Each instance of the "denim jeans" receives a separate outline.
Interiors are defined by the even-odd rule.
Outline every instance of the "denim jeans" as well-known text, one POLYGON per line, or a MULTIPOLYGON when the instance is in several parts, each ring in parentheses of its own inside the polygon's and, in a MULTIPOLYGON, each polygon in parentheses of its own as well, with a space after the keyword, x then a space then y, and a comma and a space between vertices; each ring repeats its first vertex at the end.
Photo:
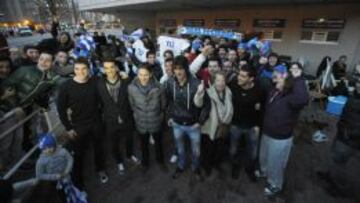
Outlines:
POLYGON ((249 128, 249 129, 238 127, 240 126, 232 125, 230 129, 230 154, 232 158, 232 162, 235 163, 239 162, 238 158, 239 156, 237 155, 239 142, 242 136, 245 136, 246 142, 246 146, 247 160, 251 162, 255 161, 257 159, 258 151, 259 139, 259 135, 256 135, 255 132, 254 128, 249 128))
POLYGON ((261 139, 259 160, 261 172, 265 174, 267 178, 267 182, 273 186, 281 190, 283 185, 284 176, 285 168, 286 168, 290 153, 293 143, 293 137, 286 139, 276 139, 272 138, 265 134, 264 133, 261 139))
POLYGON ((185 167, 185 161, 186 157, 185 153, 184 140, 185 134, 189 137, 191 145, 192 159, 192 169, 194 170, 199 168, 200 148, 200 128, 194 128, 191 126, 187 126, 178 124, 174 122, 173 123, 173 132, 176 146, 178 155, 179 157, 178 164, 178 168, 182 169, 182 171, 185 167))

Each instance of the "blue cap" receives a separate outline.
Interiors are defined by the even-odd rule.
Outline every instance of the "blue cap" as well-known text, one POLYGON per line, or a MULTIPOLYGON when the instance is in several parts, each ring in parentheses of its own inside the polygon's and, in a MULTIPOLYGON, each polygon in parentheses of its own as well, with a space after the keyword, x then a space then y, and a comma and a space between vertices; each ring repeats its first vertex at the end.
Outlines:
POLYGON ((40 138, 39 143, 39 147, 42 151, 43 150, 47 148, 56 147, 56 140, 53 134, 51 133, 47 133, 45 134, 40 138))
POLYGON ((278 65, 274 67, 274 71, 278 72, 282 74, 284 74, 288 72, 287 67, 281 64, 279 65, 278 65))

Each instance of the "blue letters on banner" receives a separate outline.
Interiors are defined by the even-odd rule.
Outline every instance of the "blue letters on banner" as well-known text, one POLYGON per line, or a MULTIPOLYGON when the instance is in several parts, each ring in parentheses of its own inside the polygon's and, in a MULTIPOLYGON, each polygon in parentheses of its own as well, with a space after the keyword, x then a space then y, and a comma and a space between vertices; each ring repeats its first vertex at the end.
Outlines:
POLYGON ((178 30, 178 34, 198 35, 206 35, 216 37, 220 37, 230 39, 241 40, 241 35, 240 33, 230 32, 225 31, 216 29, 201 28, 197 27, 179 27, 178 30))

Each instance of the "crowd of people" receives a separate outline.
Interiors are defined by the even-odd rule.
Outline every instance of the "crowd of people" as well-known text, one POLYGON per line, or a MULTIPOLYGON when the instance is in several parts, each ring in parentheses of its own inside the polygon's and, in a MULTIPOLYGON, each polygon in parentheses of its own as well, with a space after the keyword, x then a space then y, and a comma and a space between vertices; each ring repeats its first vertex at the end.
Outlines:
MULTIPOLYGON (((232 178, 237 179, 243 165, 250 180, 255 182, 265 177, 264 196, 270 198, 276 197, 284 188, 285 172, 294 140, 294 130, 301 111, 310 102, 309 92, 302 64, 298 62, 283 61, 273 50, 262 51, 247 44, 254 36, 244 38, 241 42, 223 38, 188 36, 176 36, 189 41, 190 46, 177 55, 171 50, 166 50, 160 60, 154 43, 146 32, 137 39, 122 39, 97 33, 91 35, 83 30, 72 37, 69 33, 62 33, 56 38, 44 40, 35 46, 29 45, 21 48, 11 48, 10 53, 0 57, 0 112, 1 116, 12 110, 16 112, 14 117, 0 124, 1 132, 31 113, 37 105, 49 110, 51 97, 55 101, 58 114, 66 132, 65 150, 48 134, 40 138, 40 146, 42 153, 36 165, 37 178, 41 181, 52 181, 61 180, 64 185, 69 178, 78 191, 77 195, 86 190, 83 171, 85 165, 86 147, 90 142, 94 152, 95 167, 101 183, 106 183, 109 178, 105 164, 105 137, 111 138, 111 151, 120 175, 126 174, 128 159, 134 164, 141 163, 144 173, 148 171, 150 164, 150 144, 154 143, 156 161, 165 172, 168 168, 164 152, 164 136, 172 136, 174 147, 171 151, 171 161, 178 164, 171 178, 178 179, 187 168, 186 146, 191 148, 190 169, 198 181, 212 175, 213 170, 221 171, 228 154, 230 162, 232 178), (146 49, 144 62, 137 57, 132 46, 137 40, 141 41, 146 49), (136 155, 134 147, 134 131, 140 142, 141 156, 136 155)), ((360 96, 360 77, 354 80, 355 90, 351 96, 339 121, 339 128, 333 149, 335 162, 343 164, 360 148, 360 96)), ((36 120, 34 129, 29 125, 10 134, 5 139, 0 137, 0 169, 5 169, 10 162, 19 158, 24 150, 31 148, 38 140, 37 134, 47 130, 40 130, 36 120)), ((346 77, 346 57, 342 56, 334 65, 334 74, 337 80, 346 77)), ((344 191, 332 172, 318 173, 340 191, 344 191)), ((66 197, 72 196, 64 190, 66 197)))

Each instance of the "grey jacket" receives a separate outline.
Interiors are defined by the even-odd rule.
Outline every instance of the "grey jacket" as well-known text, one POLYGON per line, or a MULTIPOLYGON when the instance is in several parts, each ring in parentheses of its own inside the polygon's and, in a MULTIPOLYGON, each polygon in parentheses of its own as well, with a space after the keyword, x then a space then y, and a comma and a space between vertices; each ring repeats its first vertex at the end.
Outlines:
POLYGON ((72 169, 73 165, 73 158, 70 154, 65 148, 59 147, 58 147, 54 153, 54 154, 50 155, 46 155, 42 153, 37 161, 36 166, 36 175, 37 179, 41 180, 45 180, 54 181, 67 177, 70 173, 72 169))
POLYGON ((166 99, 164 91, 159 82, 152 78, 149 85, 152 86, 147 94, 143 91, 138 79, 139 78, 135 78, 129 86, 128 89, 128 94, 130 105, 133 111, 133 116, 135 121, 135 125, 138 132, 142 134, 159 132, 161 130, 162 122, 164 118, 164 113, 166 105, 166 99))

